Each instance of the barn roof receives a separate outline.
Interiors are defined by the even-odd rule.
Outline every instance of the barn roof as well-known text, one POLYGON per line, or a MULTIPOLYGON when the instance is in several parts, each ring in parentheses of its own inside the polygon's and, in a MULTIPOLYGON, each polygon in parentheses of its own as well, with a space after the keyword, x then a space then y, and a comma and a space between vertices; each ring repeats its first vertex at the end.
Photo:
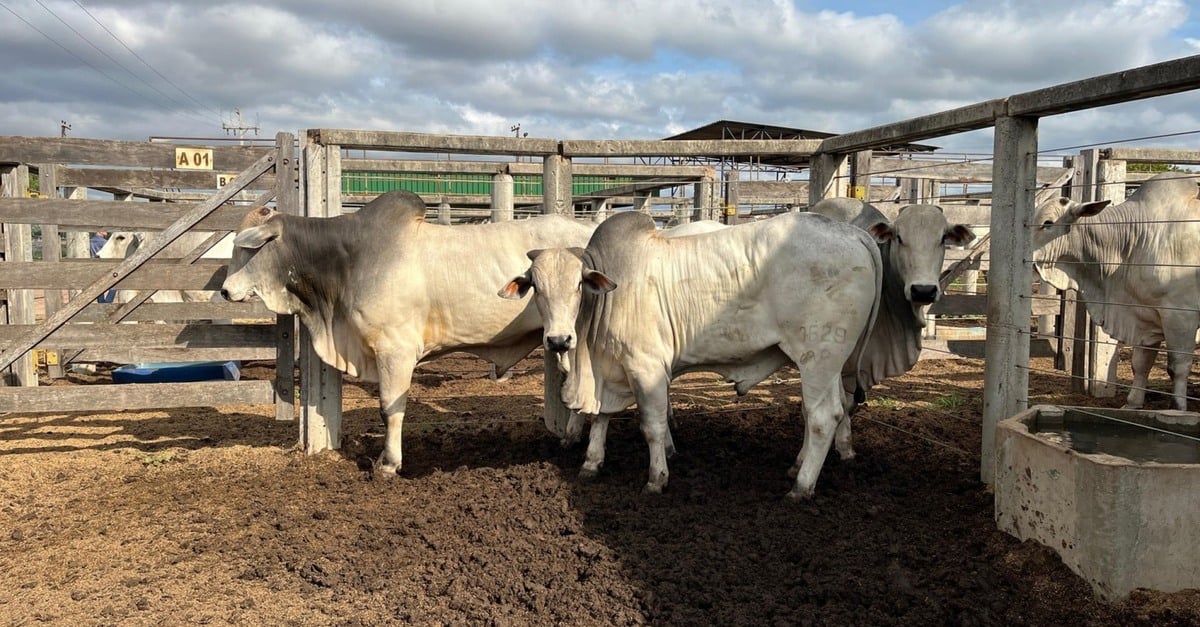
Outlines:
MULTIPOLYGON (((833 137, 837 133, 831 133, 790 127, 726 120, 719 120, 663 139, 665 140, 728 140, 791 139, 818 140, 833 137)), ((763 164, 782 166, 808 166, 808 157, 798 157, 787 155, 758 155, 755 161, 763 164)), ((929 145, 905 143, 878 149, 877 152, 934 152, 938 147, 929 145)), ((750 161, 748 157, 738 157, 736 161, 750 161)))

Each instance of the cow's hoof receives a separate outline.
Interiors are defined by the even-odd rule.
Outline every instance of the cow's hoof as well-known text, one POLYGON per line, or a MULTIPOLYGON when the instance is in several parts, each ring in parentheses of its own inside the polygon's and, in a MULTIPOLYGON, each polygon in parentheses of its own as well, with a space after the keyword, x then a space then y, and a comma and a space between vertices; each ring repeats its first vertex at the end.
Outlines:
POLYGON ((372 470, 372 479, 381 480, 385 481, 397 478, 400 469, 400 465, 384 462, 378 459, 374 464, 372 470))
POLYGON ((661 494, 663 490, 663 486, 660 484, 656 484, 648 482, 644 487, 642 491, 643 494, 661 494))
POLYGON ((844 461, 848 461, 856 459, 856 452, 852 449, 848 449, 846 452, 839 451, 839 458, 844 461))
POLYGON ((599 470, 599 466, 594 466, 584 465, 580 470, 578 476, 580 480, 589 481, 594 479, 598 476, 599 470))
POLYGON ((793 487, 786 495, 786 499, 792 502, 804 502, 809 500, 813 497, 814 491, 813 489, 803 490, 798 487, 793 487))

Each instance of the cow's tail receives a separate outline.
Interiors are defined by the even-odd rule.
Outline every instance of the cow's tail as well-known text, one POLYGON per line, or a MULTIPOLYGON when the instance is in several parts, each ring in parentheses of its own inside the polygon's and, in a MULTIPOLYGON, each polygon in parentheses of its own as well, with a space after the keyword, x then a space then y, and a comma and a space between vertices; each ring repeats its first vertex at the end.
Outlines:
POLYGON ((861 367, 861 361, 867 349, 870 337, 875 325, 881 304, 884 270, 881 254, 877 244, 863 232, 860 240, 870 255, 874 268, 875 288, 868 321, 857 341, 852 356, 854 368, 855 385, 853 395, 855 407, 866 401, 866 392, 871 384, 864 379, 861 367))

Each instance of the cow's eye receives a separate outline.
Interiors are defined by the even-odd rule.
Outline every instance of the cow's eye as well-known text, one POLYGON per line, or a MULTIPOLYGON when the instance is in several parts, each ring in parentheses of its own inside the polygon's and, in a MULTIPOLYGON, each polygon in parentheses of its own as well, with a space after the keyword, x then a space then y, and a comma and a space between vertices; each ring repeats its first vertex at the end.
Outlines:
POLYGON ((904 245, 904 243, 902 238, 898 233, 895 237, 895 240, 898 245, 904 245))
POLYGON ((1054 222, 1051 220, 1047 220, 1042 223, 1042 227, 1044 228, 1048 227, 1053 226, 1054 222))

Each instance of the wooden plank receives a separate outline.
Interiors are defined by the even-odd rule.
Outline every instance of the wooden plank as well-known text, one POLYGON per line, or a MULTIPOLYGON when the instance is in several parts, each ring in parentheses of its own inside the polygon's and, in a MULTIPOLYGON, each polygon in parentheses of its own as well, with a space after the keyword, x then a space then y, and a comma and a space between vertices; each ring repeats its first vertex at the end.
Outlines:
MULTIPOLYGON (((542 164, 534 162, 442 160, 426 159, 405 160, 395 159, 361 159, 343 158, 343 174, 355 172, 387 172, 433 174, 476 174, 489 176, 501 173, 516 175, 542 175, 542 164)), ((684 165, 648 165, 628 163, 573 163, 574 174, 590 176, 639 177, 671 178, 690 181, 704 177, 711 168, 706 166, 684 165)))
POLYGON ((843 134, 822 140, 819 153, 842 154, 897 144, 914 142, 993 126, 999 118, 1009 116, 1038 117, 1087 109, 1116 103, 1193 90, 1200 87, 1200 54, 1188 57, 1141 67, 960 107, 955 109, 843 134))
MULTIPOLYGON (((294 421, 297 407, 295 383, 296 349, 298 316, 284 314, 277 316, 273 330, 276 352, 275 377, 272 384, 275 394, 276 420, 294 421)), ((302 215, 301 188, 302 173, 295 147, 294 136, 289 133, 279 133, 275 136, 278 155, 275 193, 277 211, 291 215, 302 215)))
MULTIPOLYGON (((57 224, 41 224, 43 245, 42 250, 42 261, 56 263, 61 260, 63 251, 60 242, 60 232, 57 224)), ((37 165, 41 195, 56 198, 59 194, 58 175, 61 167, 50 164, 37 165)), ((53 316, 66 302, 62 289, 43 290, 44 315, 53 316)), ((49 379, 61 379, 64 375, 63 361, 58 350, 50 349, 45 356, 46 372, 49 379)))
POLYGON ((561 155, 568 158, 599 157, 611 158, 624 157, 721 157, 783 155, 803 157, 813 155, 821 145, 821 140, 792 139, 788 140, 563 140, 561 155))
POLYGON ((913 118, 897 122, 839 135, 822 140, 818 152, 832 154, 844 154, 930 139, 967 131, 990 127, 1005 110, 1003 99, 995 99, 942 112, 913 118))
MULTIPOLYGON (((142 187, 151 188, 173 188, 210 191, 217 189, 217 175, 227 175, 231 176, 237 172, 198 171, 193 170, 135 169, 96 168, 76 168, 66 167, 61 169, 61 185, 94 188, 120 188, 129 189, 142 187)), ((274 175, 265 174, 253 185, 257 189, 267 189, 274 186, 274 175)))
MULTIPOLYGON (((3 232, 6 255, 4 265, 6 269, 10 264, 28 262, 33 259, 32 233, 31 225, 25 224, 3 224, 0 228, 3 232)), ((13 325, 31 324, 35 322, 34 294, 31 290, 12 290, 6 296, 7 320, 0 321, 13 325)), ((23 355, 11 364, 11 368, 4 370, 1 385, 38 386, 37 367, 33 355, 23 355)), ((0 194, 22 197, 26 196, 28 191, 29 171, 27 165, 0 166, 0 194)))
MULTIPOLYGON (((931 179, 944 183, 988 183, 992 181, 992 163, 958 162, 937 161, 925 159, 874 158, 871 165, 872 177, 907 178, 918 178, 931 179)), ((1048 183, 1060 178, 1066 168, 1046 167, 1037 167, 1037 176, 1039 184, 1048 183)))
POLYGON ((110 345, 100 347, 80 350, 72 349, 71 356, 74 362, 106 362, 121 364, 242 360, 269 361, 276 357, 276 346, 264 346, 196 348, 134 347, 110 345))
POLYGON ((272 403, 274 395, 269 381, 247 380, 152 384, 105 384, 32 388, 0 388, 0 412, 40 413, 49 412, 89 412, 123 410, 147 410, 180 407, 218 407, 230 405, 258 405, 272 403))
POLYGON ((1131 163, 1159 163, 1183 165, 1200 165, 1200 151, 1183 149, 1162 148, 1112 147, 1100 150, 1100 158, 1108 160, 1119 160, 1131 163))
MULTIPOLYGON (((299 431, 301 447, 309 454, 341 447, 342 400, 342 374, 333 367, 321 361, 314 351, 308 328, 301 323, 299 345, 299 367, 301 382, 299 431)), ((305 145, 303 159, 305 170, 302 177, 305 182, 303 189, 306 196, 304 209, 308 217, 331 217, 341 214, 340 193, 341 166, 339 145, 322 146, 318 143, 313 131, 309 131, 308 140, 305 145)))
POLYGON ((1013 95, 1008 97, 1007 115, 1040 117, 1094 108, 1170 94, 1185 92, 1200 88, 1200 54, 1116 72, 1013 95))
MULTIPOLYGON (((64 230, 163 230, 197 207, 196 203, 159 203, 38 198, 0 198, 0 222, 23 224, 55 224, 64 230)), ((226 205, 217 209, 196 224, 191 230, 214 231, 231 231, 236 229, 250 208, 244 205, 226 205)))
MULTIPOLYGON (((53 346, 69 346, 79 348, 103 348, 109 345, 122 345, 130 347, 207 348, 218 348, 235 346, 272 347, 276 344, 272 325, 246 324, 207 324, 199 323, 187 324, 171 323, 157 324, 147 323, 143 324, 64 324, 34 345, 35 349, 53 346)), ((0 325, 0 343, 10 343, 18 340, 35 328, 35 325, 0 325)))
POLYGON ((435 134, 385 131, 333 129, 312 129, 307 132, 310 143, 323 146, 337 146, 343 149, 441 153, 463 153, 467 154, 539 156, 559 153, 559 141, 551 139, 435 134))
POLYGON ((167 169, 175 169, 175 148, 180 147, 204 147, 213 150, 214 171, 239 172, 250 167, 271 150, 266 148, 250 146, 206 146, 202 144, 185 144, 70 138, 7 136, 0 136, 0 163, 49 163, 79 165, 148 167, 167 169))
MULTIPOLYGON (((932 315, 972 315, 987 316, 987 294, 947 294, 929 307, 928 313, 932 315)), ((1042 299, 1036 299, 1031 303, 1032 315, 1036 316, 1057 314, 1059 309, 1059 302, 1042 299)))
MULTIPOLYGON (((237 319, 274 320, 275 314, 266 308, 260 300, 235 303, 224 301, 214 302, 166 303, 148 303, 141 305, 122 320, 130 322, 171 320, 175 321, 190 320, 221 320, 237 319)), ((108 303, 92 303, 73 318, 73 322, 83 322, 94 323, 107 321, 123 305, 108 303)))
MULTIPOLYGON (((116 260, 68 260, 55 263, 41 261, 27 262, 7 262, 0 276, 0 288, 15 289, 84 289, 93 283, 118 271, 125 262, 116 260)), ((169 260, 159 260, 143 263, 139 269, 130 273, 116 285, 115 289, 132 289, 136 290, 155 289, 219 290, 225 276, 227 262, 217 259, 202 259, 193 264, 182 266, 169 260)), ((85 303, 80 309, 89 305, 85 303)))
POLYGON ((132 256, 125 259, 111 274, 100 277, 78 294, 57 313, 48 319, 21 341, 9 344, 0 357, 0 367, 6 367, 27 353, 34 346, 103 293, 164 248, 238 192, 274 165, 275 155, 273 151, 266 154, 249 169, 238 175, 226 188, 198 206, 141 248, 132 256))

